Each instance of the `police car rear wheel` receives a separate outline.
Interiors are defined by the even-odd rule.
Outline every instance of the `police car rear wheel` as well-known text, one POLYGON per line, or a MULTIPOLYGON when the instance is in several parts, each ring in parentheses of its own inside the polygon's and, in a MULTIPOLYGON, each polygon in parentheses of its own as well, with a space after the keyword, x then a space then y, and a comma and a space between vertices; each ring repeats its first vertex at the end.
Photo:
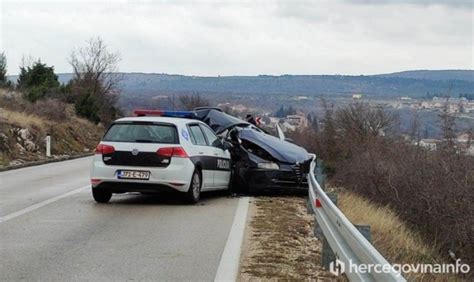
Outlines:
POLYGON ((112 196, 112 193, 110 192, 99 189, 94 189, 93 187, 92 191, 93 197, 96 202, 101 203, 105 203, 109 202, 112 196))
POLYGON ((188 190, 185 195, 185 198, 186 202, 190 204, 194 204, 198 202, 200 197, 201 183, 202 183, 201 179, 201 175, 199 171, 195 170, 192 177, 189 189, 188 190))

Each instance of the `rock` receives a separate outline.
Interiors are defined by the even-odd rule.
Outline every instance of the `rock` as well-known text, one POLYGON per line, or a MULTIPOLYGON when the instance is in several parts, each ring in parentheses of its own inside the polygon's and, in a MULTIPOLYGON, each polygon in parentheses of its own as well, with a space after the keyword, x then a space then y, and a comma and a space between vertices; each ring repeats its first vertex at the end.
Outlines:
POLYGON ((23 154, 27 151, 25 149, 21 144, 17 143, 15 144, 16 150, 17 152, 18 150, 19 154, 23 154))
POLYGON ((13 99, 15 95, 15 93, 11 91, 10 91, 6 92, 6 93, 4 97, 9 100, 13 99))
POLYGON ((12 166, 19 165, 25 163, 25 161, 20 159, 14 159, 16 160, 13 160, 8 164, 12 166))
POLYGON ((32 152, 36 151, 36 146, 33 142, 29 140, 25 140, 24 145, 26 150, 30 152, 32 152))
POLYGON ((29 130, 26 128, 19 130, 19 133, 18 131, 20 138, 21 136, 21 139, 25 140, 29 140, 31 135, 30 134, 29 130))
POLYGON ((4 133, 0 133, 0 150, 5 151, 9 151, 8 137, 4 133))

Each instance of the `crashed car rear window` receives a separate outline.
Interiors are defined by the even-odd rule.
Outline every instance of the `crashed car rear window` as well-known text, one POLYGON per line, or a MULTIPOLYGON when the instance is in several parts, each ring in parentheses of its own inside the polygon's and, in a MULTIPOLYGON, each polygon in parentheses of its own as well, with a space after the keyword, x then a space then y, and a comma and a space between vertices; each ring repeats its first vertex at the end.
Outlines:
POLYGON ((119 142, 127 142, 150 143, 155 143, 178 144, 178 139, 177 132, 175 126, 171 125, 158 124, 146 123, 117 123, 113 124, 105 135, 102 141, 119 142))

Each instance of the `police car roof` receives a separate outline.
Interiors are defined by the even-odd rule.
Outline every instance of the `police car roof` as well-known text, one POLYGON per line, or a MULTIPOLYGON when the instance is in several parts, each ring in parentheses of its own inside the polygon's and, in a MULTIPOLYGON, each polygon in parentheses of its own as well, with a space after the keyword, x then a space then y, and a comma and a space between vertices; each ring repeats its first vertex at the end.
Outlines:
POLYGON ((135 121, 156 122, 161 122, 173 124, 186 124, 192 122, 200 122, 202 121, 186 118, 170 117, 150 116, 142 116, 138 117, 127 117, 116 120, 113 122, 131 122, 135 121))

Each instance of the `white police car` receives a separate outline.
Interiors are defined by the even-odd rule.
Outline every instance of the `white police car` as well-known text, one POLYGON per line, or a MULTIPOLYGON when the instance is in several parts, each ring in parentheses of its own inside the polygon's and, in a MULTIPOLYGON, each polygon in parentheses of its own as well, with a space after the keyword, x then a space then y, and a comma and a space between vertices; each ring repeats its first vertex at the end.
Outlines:
POLYGON ((138 192, 177 191, 182 192, 185 200, 189 203, 197 203, 201 192, 215 190, 228 189, 231 175, 231 158, 228 149, 228 143, 224 144, 206 124, 200 121, 187 118, 179 112, 135 111, 136 117, 130 117, 117 120, 109 127, 102 140, 97 146, 91 170, 91 181, 93 198, 98 202, 103 203, 110 201, 112 193, 138 192))

